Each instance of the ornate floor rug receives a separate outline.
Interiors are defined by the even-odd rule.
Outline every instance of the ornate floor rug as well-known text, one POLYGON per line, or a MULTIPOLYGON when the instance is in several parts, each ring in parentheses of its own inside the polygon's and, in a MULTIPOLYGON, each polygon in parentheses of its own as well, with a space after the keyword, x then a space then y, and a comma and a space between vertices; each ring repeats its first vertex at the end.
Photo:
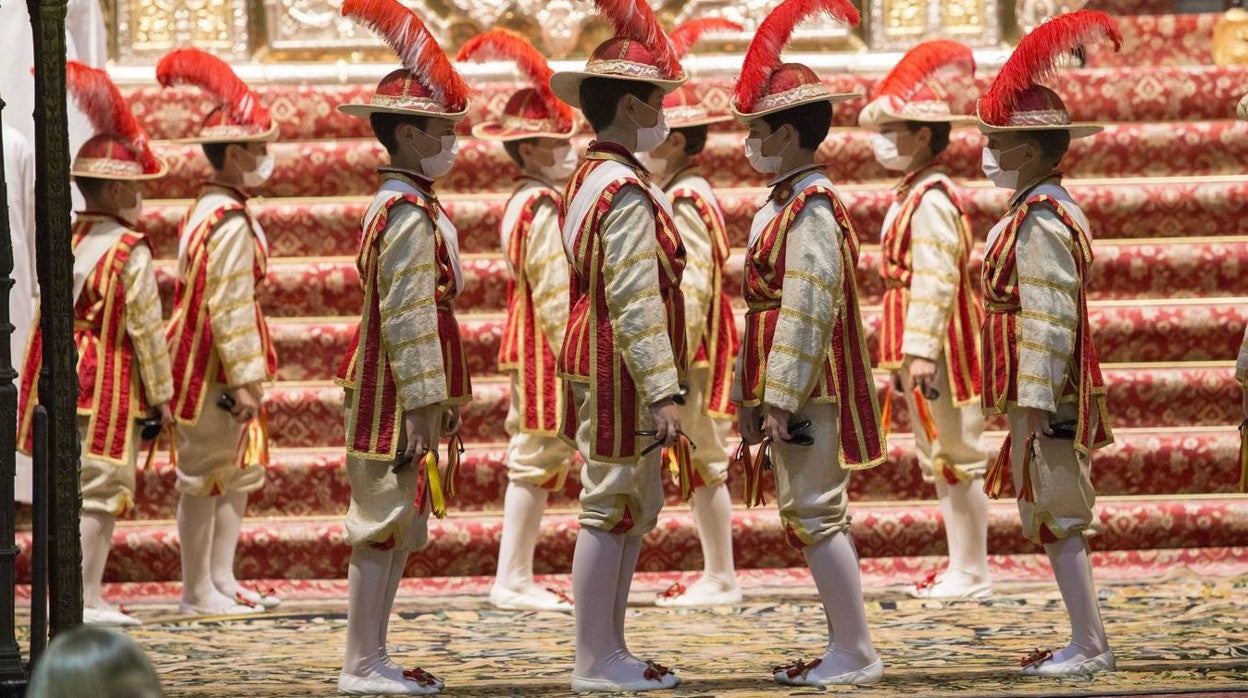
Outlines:
MULTIPOLYGON (((1067 628, 1061 602, 1052 583, 1012 583, 1000 585, 996 596, 985 602, 938 603, 911 599, 895 590, 868 594, 868 621, 886 669, 885 680, 874 687, 842 690, 863 696, 978 696, 1248 694, 1248 576, 1215 579, 1184 572, 1161 580, 1101 585, 1102 606, 1108 632, 1118 656, 1118 671, 1089 679, 1043 680, 1019 676, 1017 659, 1035 646, 1065 643, 1067 628)), ((247 696, 253 698, 333 695, 345 636, 344 601, 290 601, 275 613, 243 619, 190 619, 174 616, 173 606, 144 606, 146 625, 131 633, 155 662, 170 696, 247 696)), ((791 576, 777 576, 771 584, 752 584, 741 606, 691 612, 652 607, 653 588, 636 589, 628 619, 629 644, 640 655, 674 667, 685 682, 673 696, 815 695, 817 691, 787 691, 771 683, 769 666, 816 654, 825 639, 825 621, 812 589, 791 576)), ((491 608, 483 596, 456 594, 439 598, 402 593, 389 631, 392 654, 448 679, 448 696, 566 696, 573 653, 573 619, 565 613, 505 613, 491 608)))

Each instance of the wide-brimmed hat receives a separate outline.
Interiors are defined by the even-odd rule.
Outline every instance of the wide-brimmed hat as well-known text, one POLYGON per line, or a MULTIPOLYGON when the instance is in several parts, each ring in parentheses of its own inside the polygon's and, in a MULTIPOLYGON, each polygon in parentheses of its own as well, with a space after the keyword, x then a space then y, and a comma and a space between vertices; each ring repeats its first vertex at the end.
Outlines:
POLYGON ((566 103, 556 97, 550 86, 550 79, 553 74, 546 58, 524 37, 505 29, 495 28, 476 36, 464 45, 456 56, 457 61, 500 59, 513 61, 530 82, 530 86, 520 89, 509 98, 498 118, 480 123, 473 127, 473 135, 481 139, 505 142, 536 138, 570 139, 575 133, 577 125, 573 109, 566 103))
POLYGON ((759 26, 746 52, 741 73, 734 88, 732 111, 737 118, 746 121, 807 104, 821 102, 838 103, 862 96, 858 93, 837 93, 823 83, 812 69, 800 63, 782 63, 780 54, 798 23, 820 13, 855 27, 860 21, 859 11, 846 0, 783 0, 767 16, 759 26))
POLYGON ((194 48, 176 49, 161 58, 156 67, 157 80, 165 87, 191 85, 200 88, 215 100, 217 106, 208 114, 195 136, 176 140, 182 143, 240 143, 270 141, 277 138, 278 127, 267 110, 247 84, 240 79, 229 65, 216 56, 194 48))
POLYGON ((579 90, 584 80, 594 77, 649 84, 659 88, 667 95, 686 81, 687 77, 671 40, 662 27, 646 0, 594 0, 599 12, 613 24, 615 35, 595 48, 582 71, 560 71, 551 77, 550 84, 556 96, 576 108, 581 108, 579 90))
POLYGON ((921 43, 906 53, 898 64, 877 84, 866 107, 859 114, 859 125, 866 128, 878 128, 886 123, 908 121, 936 123, 974 122, 974 115, 955 113, 947 99, 948 92, 941 83, 943 76, 964 77, 968 85, 974 76, 975 64, 972 50, 959 42, 941 39, 921 43))
POLYGON ((1087 44, 1097 40, 1109 40, 1116 51, 1121 45, 1122 37, 1112 18, 1103 11, 1082 10, 1056 17, 1042 24, 1021 40, 992 83, 979 99, 977 106, 978 128, 985 134, 995 133, 1058 130, 1068 131, 1072 139, 1091 136, 1104 129, 1098 124, 1073 122, 1069 111, 1058 93, 1052 88, 1039 84, 1041 80, 1058 72, 1058 59, 1069 54, 1083 55, 1087 44))
POLYGON ((152 153, 147 135, 138 123, 126 102, 106 72, 75 61, 69 61, 66 66, 66 82, 68 92, 82 111, 87 115, 95 133, 79 149, 71 166, 71 176, 116 180, 144 180, 162 177, 167 171, 167 165, 152 153))
POLYGON ((467 113, 469 88, 419 17, 410 9, 395 0, 346 0, 342 6, 342 15, 351 19, 377 33, 397 54, 403 66, 382 78, 369 101, 365 103, 351 103, 338 106, 339 111, 354 116, 366 118, 375 113, 397 114, 438 118, 459 122, 467 113))

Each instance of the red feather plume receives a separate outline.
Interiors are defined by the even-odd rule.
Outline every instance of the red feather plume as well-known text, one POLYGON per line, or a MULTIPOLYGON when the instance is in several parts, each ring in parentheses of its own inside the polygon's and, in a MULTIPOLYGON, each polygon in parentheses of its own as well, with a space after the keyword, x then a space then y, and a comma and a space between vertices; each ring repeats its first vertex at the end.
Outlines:
POLYGON ((68 92, 82 111, 88 116, 96 135, 112 135, 128 142, 146 171, 159 170, 159 164, 149 147, 149 138, 131 112, 127 103, 106 72, 75 61, 69 61, 66 65, 66 78, 68 92))
POLYGON ((670 34, 670 38, 678 57, 683 58, 702 37, 705 33, 715 31, 742 31, 743 27, 739 23, 720 17, 707 17, 689 20, 675 27, 670 34))
POLYGON ((542 54, 523 36, 504 28, 494 28, 472 38, 461 48, 456 57, 457 61, 491 59, 503 59, 513 61, 535 89, 561 128, 571 127, 574 115, 571 107, 556 97, 550 87, 550 79, 553 74, 546 57, 542 54))
POLYGON ((871 96, 871 100, 886 95, 908 100, 916 94, 933 75, 945 69, 960 68, 973 77, 975 72, 975 64, 973 52, 968 46, 956 41, 939 39, 921 43, 908 51, 898 64, 877 84, 871 96))
POLYGON ((218 57, 195 48, 175 49, 161 58, 156 67, 157 80, 165 87, 180 85, 193 85, 215 96, 219 103, 227 109, 236 122, 268 128, 271 123, 268 111, 259 101, 247 84, 237 77, 232 68, 218 57))
POLYGON ((675 47, 646 0, 593 0, 601 13, 611 22, 616 36, 634 40, 646 47, 655 58, 657 66, 666 77, 674 78, 684 73, 675 47))
POLYGON ((1081 54, 1087 44, 1100 40, 1110 40, 1116 52, 1120 47, 1123 39, 1113 19, 1103 11, 1081 10, 1053 18, 1037 27, 1021 41, 980 100, 979 113, 986 123, 1002 124, 1007 122, 1021 96, 1029 87, 1046 79, 1058 70, 1057 59, 1064 54, 1081 54))
POLYGON ((415 75, 434 97, 450 111, 459 111, 466 108, 470 90, 426 26, 414 12, 395 0, 346 0, 342 7, 342 15, 358 22, 375 32, 395 51, 404 67, 415 75))
POLYGON ((770 75, 781 63, 781 52, 790 39, 795 26, 809 18, 821 13, 854 27, 860 22, 860 12, 847 0, 782 0, 767 16, 759 26, 746 52, 743 67, 735 87, 734 100, 739 110, 748 112, 763 93, 770 75))

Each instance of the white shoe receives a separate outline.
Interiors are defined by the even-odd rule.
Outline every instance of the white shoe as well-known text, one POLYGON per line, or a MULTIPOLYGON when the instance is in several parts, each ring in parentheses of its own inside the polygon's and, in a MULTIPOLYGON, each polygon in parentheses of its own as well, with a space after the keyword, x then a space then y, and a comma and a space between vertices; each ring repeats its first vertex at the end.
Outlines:
POLYGON ((500 609, 507 610, 555 611, 570 612, 574 610, 572 599, 564 593, 554 589, 543 590, 546 593, 528 593, 518 592, 495 585, 491 588, 490 597, 491 604, 500 609))
POLYGON ((180 614, 188 616, 211 616, 244 615, 258 613, 264 610, 262 607, 242 604, 233 604, 226 606, 217 608, 205 607, 199 607, 183 602, 179 606, 180 614))
POLYGON ((883 663, 878 659, 864 668, 825 678, 813 679, 809 677, 809 672, 821 663, 823 659, 819 658, 807 664, 800 660, 793 664, 773 668, 773 678, 778 684, 790 686, 807 686, 824 687, 832 685, 846 685, 863 686, 875 684, 881 680, 883 675, 883 663))
POLYGON ((83 624, 106 627, 134 627, 143 625, 140 620, 118 609, 83 607, 83 624))
POLYGON ((435 695, 441 692, 442 688, 437 683, 405 678, 400 680, 383 677, 361 677, 345 674, 340 674, 338 680, 338 690, 340 694, 351 695, 435 695))
POLYGON ((1116 661, 1112 649, 1089 659, 1079 656, 1060 662, 1054 661, 1051 650, 1037 650, 1023 660, 1022 674, 1030 676, 1080 676, 1089 675, 1101 672, 1110 672, 1116 670, 1116 661))
POLYGON ((271 594, 247 588, 240 585, 239 590, 234 594, 234 598, 242 605, 260 606, 266 610, 274 608, 282 603, 282 599, 271 594))
POLYGON ((962 599, 968 599, 979 600, 991 597, 993 593, 993 583, 989 581, 963 586, 950 583, 947 576, 930 584, 922 582, 917 583, 907 592, 911 597, 919 599, 943 599, 947 600, 962 599))
POLYGON ((574 675, 571 680, 571 688, 573 692, 582 693, 611 693, 631 691, 669 690, 681 684, 681 680, 667 668, 647 660, 648 667, 643 676, 633 681, 619 682, 604 679, 579 677, 574 675))
POLYGON ((715 591, 703 591, 704 588, 715 586, 710 583, 703 585, 696 583, 687 588, 681 582, 675 582, 668 589, 656 596, 655 605, 661 607, 683 607, 687 608, 729 605, 736 605, 741 603, 743 599, 740 589, 735 585, 728 589, 722 589, 715 591))

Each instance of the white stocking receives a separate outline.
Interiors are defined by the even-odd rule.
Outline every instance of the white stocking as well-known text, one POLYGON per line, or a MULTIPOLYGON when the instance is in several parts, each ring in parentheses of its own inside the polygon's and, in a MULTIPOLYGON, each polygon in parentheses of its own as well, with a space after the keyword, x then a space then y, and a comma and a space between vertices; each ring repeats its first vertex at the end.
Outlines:
POLYGON ((1066 538, 1044 546, 1050 560, 1060 592, 1070 618, 1072 634, 1071 646, 1054 653, 1054 662, 1062 662, 1079 657, 1090 659, 1107 651, 1109 647, 1100 613, 1092 573, 1092 568, 1085 541, 1081 534, 1076 533, 1066 538))
POLYGON ((343 674, 363 678, 382 678, 403 682, 402 669, 389 663, 382 648, 385 626, 390 612, 386 604, 394 555, 392 550, 379 550, 367 544, 353 546, 348 573, 349 590, 346 645, 343 674))
POLYGON ((112 606, 103 601, 101 589, 102 579, 110 550, 115 523, 115 517, 109 514, 83 511, 80 518, 80 533, 82 552, 83 604, 87 608, 92 608, 114 610, 112 606))
POLYGON ((700 487, 693 492, 691 503, 704 558, 703 578, 689 588, 688 595, 696 595, 700 585, 713 594, 737 588, 732 543, 732 508, 730 495, 726 484, 722 483, 711 487, 700 487))
MULTIPOLYGON (((620 682, 635 681, 643 675, 647 665, 629 655, 622 643, 622 617, 620 632, 616 632, 619 602, 619 589, 628 537, 588 527, 582 527, 578 534, 572 569, 576 630, 576 655, 574 676, 620 682)), ((637 546, 639 552, 640 537, 637 546)))
POLYGON ((643 540, 642 536, 629 536, 624 536, 619 574, 617 578, 615 603, 612 616, 613 635, 616 643, 629 657, 633 656, 628 648, 625 633, 626 616, 633 578, 638 561, 643 540))
POLYGON ((386 584, 385 606, 381 618, 381 624, 379 630, 379 653, 389 665, 405 668, 414 668, 412 667, 402 667, 391 660, 388 651, 388 634, 389 622, 397 595, 398 589, 402 581, 409 552, 394 550, 391 554, 390 572, 386 584))
POLYGON ((983 478, 979 477, 952 485, 943 482, 938 475, 937 486, 940 506, 945 525, 949 551, 949 573, 945 577, 945 584, 951 583, 966 586, 981 584, 990 580, 987 562, 988 497, 983 490, 983 478))
POLYGON ((517 593, 527 593, 533 590, 533 561, 535 548, 541 531, 541 522, 548 498, 547 490, 531 484, 513 481, 509 483, 505 496, 502 531, 495 586, 517 593))
POLYGON ((808 677, 814 681, 861 669, 875 662, 877 658, 867 625, 857 557, 847 533, 839 533, 802 549, 819 593, 829 625, 829 646, 820 664, 809 672, 808 677))
POLYGON ((217 506, 216 498, 199 496, 183 493, 179 500, 177 516, 182 568, 182 604, 203 611, 225 611, 236 606, 235 600, 222 594, 214 585, 210 573, 210 559, 214 533, 214 523, 217 506))
POLYGON ((210 572, 213 585, 224 595, 233 599, 242 589, 235 577, 234 566, 237 546, 248 496, 246 492, 230 491, 216 498, 216 508, 210 560, 210 572))

